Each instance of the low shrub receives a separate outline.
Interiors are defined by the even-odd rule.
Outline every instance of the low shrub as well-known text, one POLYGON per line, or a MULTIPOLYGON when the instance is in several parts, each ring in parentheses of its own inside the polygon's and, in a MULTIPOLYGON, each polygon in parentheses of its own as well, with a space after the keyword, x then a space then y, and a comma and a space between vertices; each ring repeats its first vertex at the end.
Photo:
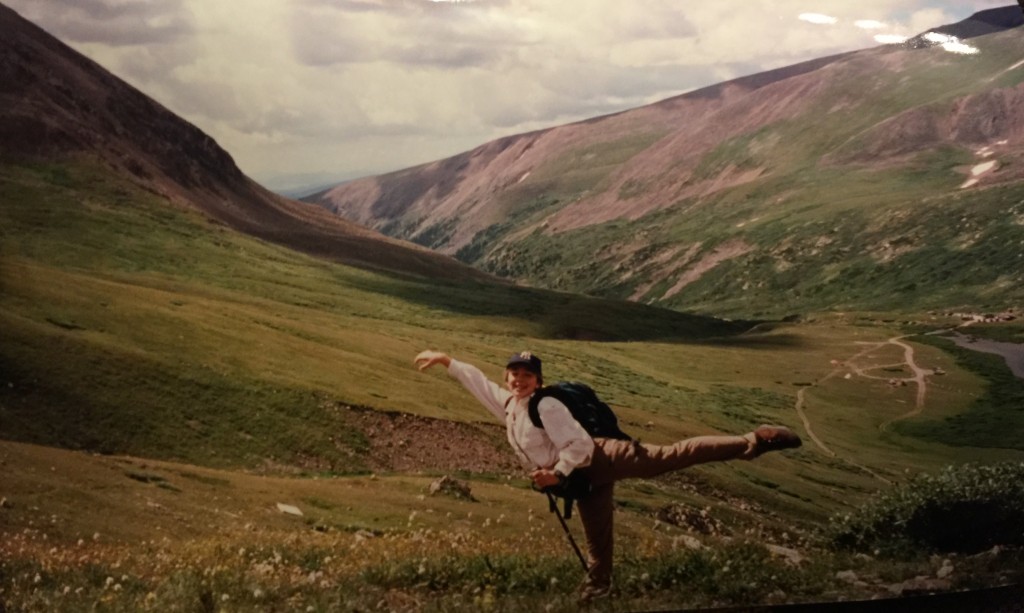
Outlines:
POLYGON ((1003 463, 992 465, 965 465, 948 467, 937 475, 921 475, 905 485, 881 494, 873 501, 852 513, 833 517, 828 529, 828 539, 836 548, 887 554, 926 553, 974 553, 999 545, 1024 545, 1024 463, 1003 463))
POLYGON ((725 604, 749 604, 764 603, 769 594, 786 600, 803 598, 820 593, 827 588, 830 574, 826 565, 813 563, 801 564, 788 563, 768 550, 762 543, 744 540, 734 540, 713 548, 697 550, 683 549, 648 558, 625 559, 616 568, 617 584, 625 596, 638 597, 652 593, 674 594, 685 593, 687 606, 711 607, 725 604))

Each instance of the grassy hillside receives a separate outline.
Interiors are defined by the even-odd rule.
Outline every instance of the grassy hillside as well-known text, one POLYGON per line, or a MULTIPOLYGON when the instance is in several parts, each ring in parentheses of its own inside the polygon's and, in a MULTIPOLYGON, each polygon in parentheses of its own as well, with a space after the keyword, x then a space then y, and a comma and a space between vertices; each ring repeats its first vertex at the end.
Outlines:
MULTIPOLYGON (((183 603, 195 609, 359 605, 414 611, 437 602, 456 609, 492 601, 533 611, 540 600, 569 608, 578 570, 544 503, 509 464, 503 434, 456 383, 440 372, 417 373, 410 362, 418 350, 433 346, 474 362, 497 379, 508 351, 527 347, 545 357, 547 378, 588 380, 615 406, 627 431, 650 443, 711 432, 742 432, 762 422, 789 424, 806 436, 804 448, 752 462, 700 467, 670 478, 625 484, 619 489, 620 578, 636 607, 758 602, 764 592, 729 578, 730 564, 752 564, 785 592, 780 600, 812 600, 837 587, 833 577, 846 558, 790 569, 764 543, 813 550, 816 530, 836 511, 846 510, 917 473, 956 463, 1021 459, 1020 447, 990 448, 985 435, 1003 427, 988 416, 966 446, 929 426, 932 421, 995 411, 976 397, 1009 386, 998 364, 961 366, 944 347, 895 337, 952 323, 926 319, 905 330, 891 315, 828 315, 787 324, 724 322, 630 304, 502 285, 458 284, 369 272, 319 260, 237 234, 136 188, 87 161, 0 168, 0 462, 6 474, 0 504, 0 601, 32 610, 133 609, 183 603), (930 378, 922 412, 912 414, 917 386, 889 384, 888 379, 911 376, 901 342, 914 347, 916 364, 948 373, 930 378), (477 503, 426 496, 430 480, 446 471, 470 480, 477 503), (479 461, 460 470, 430 459, 407 463, 425 442, 448 457, 474 444, 479 461), (682 597, 674 586, 699 579, 700 589, 682 597), (281 514, 276 503, 297 505, 303 517, 281 514), (404 427, 395 412, 423 419, 404 427), (691 551, 686 536, 712 548, 691 551)), ((886 572, 915 577, 929 561, 886 572)))
POLYGON ((342 418, 325 414, 321 405, 330 401, 464 420, 479 419, 478 411, 449 388, 431 392, 431 381, 411 369, 411 359, 422 347, 440 347, 498 362, 518 346, 562 338, 667 341, 737 333, 742 325, 631 305, 503 286, 451 285, 422 278, 389 276, 323 262, 241 236, 130 187, 89 164, 70 166, 4 168, 1 217, 4 230, 2 318, 6 337, 0 355, 6 379, 2 394, 6 437, 98 451, 154 454, 197 462, 254 465, 269 457, 291 464, 312 457, 338 471, 361 470, 358 453, 366 443, 342 418), (38 419, 41 405, 53 419, 38 419), (424 399, 440 393, 436 403, 424 399))
POLYGON ((1024 255, 1024 188, 1007 186, 966 193, 957 191, 952 168, 965 162, 952 153, 950 159, 922 162, 921 171, 871 170, 831 174, 810 169, 800 178, 767 179, 706 202, 689 201, 636 221, 617 221, 555 235, 536 232, 493 254, 484 267, 491 272, 526 279, 538 285, 620 299, 634 298, 682 310, 737 316, 775 318, 798 312, 821 310, 943 309, 958 306, 996 310, 1024 302, 1020 262, 1024 255), (733 242, 742 243, 745 252, 717 261, 711 255, 733 242), (716 262, 674 291, 670 291, 700 260, 716 262), (767 205, 776 193, 787 193, 785 209, 767 205))

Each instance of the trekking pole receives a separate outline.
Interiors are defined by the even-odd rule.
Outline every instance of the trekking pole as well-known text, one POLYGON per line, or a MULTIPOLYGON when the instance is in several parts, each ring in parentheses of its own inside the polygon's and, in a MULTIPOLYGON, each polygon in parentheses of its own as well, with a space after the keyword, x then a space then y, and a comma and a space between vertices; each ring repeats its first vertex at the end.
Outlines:
POLYGON ((581 551, 571 533, 565 521, 562 516, 558 511, 557 503, 552 493, 546 492, 549 500, 550 509, 558 519, 571 545, 582 565, 584 572, 587 573, 589 569, 585 559, 581 551))

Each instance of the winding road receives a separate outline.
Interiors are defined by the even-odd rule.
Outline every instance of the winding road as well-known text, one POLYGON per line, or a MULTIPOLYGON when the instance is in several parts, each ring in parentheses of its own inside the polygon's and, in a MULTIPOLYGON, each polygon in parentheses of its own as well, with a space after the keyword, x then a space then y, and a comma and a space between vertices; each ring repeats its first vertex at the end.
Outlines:
MULTIPOLYGON (((857 376, 873 379, 885 379, 898 384, 916 384, 917 388, 914 408, 908 412, 882 423, 878 428, 885 432, 892 423, 919 415, 924 411, 927 389, 927 376, 934 374, 933 370, 921 368, 915 363, 913 347, 902 341, 907 336, 897 336, 883 342, 861 343, 867 345, 864 349, 844 360, 836 363, 837 367, 809 387, 817 386, 839 375, 850 371, 857 376), (857 365, 856 361, 888 344, 895 345, 903 349, 903 361, 899 363, 867 366, 857 365), (912 377, 897 378, 871 374, 873 370, 907 366, 914 373, 912 377)), ((808 388, 804 387, 797 392, 796 411, 809 437, 819 449, 831 457, 836 458, 886 483, 892 482, 869 468, 844 457, 840 457, 817 436, 805 411, 805 393, 808 388)))

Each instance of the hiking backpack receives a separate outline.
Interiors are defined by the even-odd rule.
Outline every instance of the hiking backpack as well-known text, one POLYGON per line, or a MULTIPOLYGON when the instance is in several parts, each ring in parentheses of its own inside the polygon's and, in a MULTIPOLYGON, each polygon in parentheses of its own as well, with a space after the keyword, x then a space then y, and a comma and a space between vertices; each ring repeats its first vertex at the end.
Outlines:
POLYGON ((577 382, 560 382, 539 389, 530 399, 528 406, 529 417, 534 426, 540 428, 544 427, 540 418, 538 404, 543 397, 552 397, 563 403, 569 410, 571 414, 592 437, 628 440, 633 439, 619 428, 617 419, 611 408, 598 398, 594 390, 585 384, 577 382))
MULTIPOLYGON (((528 414, 533 426, 543 428, 539 413, 539 401, 545 397, 553 397, 565 405, 574 419, 578 422, 591 437, 634 440, 619 428, 617 418, 612 410, 607 404, 600 400, 592 388, 580 382, 560 382, 538 389, 530 399, 528 405, 528 414)), ((584 473, 576 469, 561 484, 543 489, 549 496, 550 510, 558 516, 558 512, 554 497, 564 498, 565 503, 563 515, 565 519, 571 518, 573 501, 586 497, 591 492, 591 485, 584 473)))

